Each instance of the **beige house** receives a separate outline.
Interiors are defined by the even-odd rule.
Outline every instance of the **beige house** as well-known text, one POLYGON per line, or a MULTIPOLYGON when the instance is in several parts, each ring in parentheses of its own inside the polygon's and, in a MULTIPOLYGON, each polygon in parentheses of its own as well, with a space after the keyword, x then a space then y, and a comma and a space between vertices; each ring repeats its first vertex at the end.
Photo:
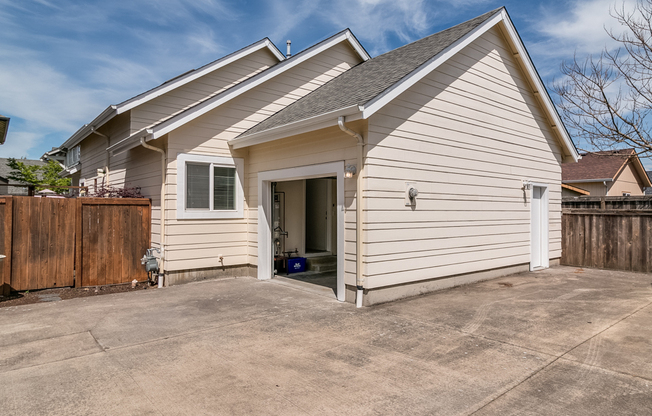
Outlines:
POLYGON ((639 196, 645 194, 645 188, 652 186, 649 178, 643 166, 634 149, 620 149, 620 150, 585 153, 577 163, 566 164, 562 165, 562 197, 572 197, 585 195, 596 196, 639 196))
POLYGON ((152 242, 163 249, 162 264, 167 285, 214 276, 243 274, 269 280, 291 263, 292 257, 308 258, 315 272, 296 275, 307 280, 320 270, 331 283, 337 299, 372 304, 489 277, 549 266, 561 257, 561 163, 577 161, 578 155, 504 7, 371 59, 348 29, 291 57, 285 57, 266 39, 116 106, 112 106, 70 138, 63 146, 76 154, 70 165, 79 172, 79 180, 92 187, 103 180, 114 186, 137 186, 154 202, 152 242))

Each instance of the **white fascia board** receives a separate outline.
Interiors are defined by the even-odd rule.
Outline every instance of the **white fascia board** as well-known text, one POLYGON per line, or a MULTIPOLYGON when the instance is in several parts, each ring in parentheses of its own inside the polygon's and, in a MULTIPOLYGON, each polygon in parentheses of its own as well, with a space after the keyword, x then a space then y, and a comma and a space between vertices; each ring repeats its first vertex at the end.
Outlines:
POLYGON ((292 59, 288 59, 272 67, 267 70, 244 81, 234 86, 210 99, 198 104, 182 113, 163 122, 157 125, 152 128, 153 134, 152 139, 156 139, 197 118, 244 93, 284 72, 298 65, 341 42, 349 39, 349 31, 347 30, 335 36, 328 40, 294 56, 292 59))
POLYGON ((590 179, 570 180, 564 180, 561 182, 565 184, 580 183, 590 183, 609 182, 613 182, 613 178, 604 178, 602 179, 590 179))
POLYGON ((243 49, 187 74, 167 83, 161 85, 155 88, 121 103, 117 105, 117 114, 121 114, 177 88, 240 59, 263 48, 268 48, 273 55, 280 61, 286 60, 285 58, 269 39, 264 39, 243 49))
POLYGON ((547 90, 543 84, 533 63, 523 43, 505 9, 501 10, 502 22, 517 50, 523 64, 530 79, 535 86, 542 103, 551 121, 561 137, 564 144, 575 163, 579 160, 580 156, 569 135, 549 95, 547 90))
POLYGON ((100 114, 90 123, 83 126, 78 130, 67 140, 59 147, 69 149, 75 146, 92 133, 93 128, 97 129, 116 115, 117 115, 116 109, 117 107, 116 105, 112 105, 108 107, 100 114))
POLYGON ((256 133, 235 138, 228 141, 228 144, 234 149, 239 149, 276 140, 295 135, 309 132, 337 125, 337 120, 339 116, 347 116, 347 122, 358 120, 362 118, 362 114, 357 105, 348 107, 302 120, 256 133))
POLYGON ((345 32, 347 40, 348 40, 351 45, 358 54, 363 60, 364 61, 371 59, 371 58, 364 48, 353 34, 348 28, 345 32))
POLYGON ((541 97, 541 101, 553 124, 553 128, 557 128, 565 146, 575 162, 579 159, 579 155, 562 123, 549 95, 542 83, 530 58, 505 9, 504 9, 468 33, 429 61, 378 96, 363 105, 363 118, 367 119, 376 112, 422 79, 446 61, 496 25, 502 23, 521 57, 526 71, 537 91, 541 97))
POLYGON ((363 105, 363 118, 367 119, 376 112, 394 99, 399 95, 414 85, 465 47, 478 38, 503 19, 502 13, 497 13, 493 17, 487 20, 483 23, 449 46, 437 55, 382 93, 363 105))
POLYGON ((145 138, 146 141, 152 140, 152 133, 151 129, 144 129, 135 133, 115 144, 105 149, 110 152, 111 156, 115 156, 125 152, 139 146, 140 144, 140 138, 145 138))

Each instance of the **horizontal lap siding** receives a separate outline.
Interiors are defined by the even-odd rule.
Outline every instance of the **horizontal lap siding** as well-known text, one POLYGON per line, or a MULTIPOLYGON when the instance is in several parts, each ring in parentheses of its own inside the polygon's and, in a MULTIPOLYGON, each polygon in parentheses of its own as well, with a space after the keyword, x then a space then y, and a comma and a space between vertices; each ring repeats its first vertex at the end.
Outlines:
POLYGON ((631 163, 628 163, 617 177, 614 183, 610 187, 608 195, 611 196, 622 196, 623 192, 629 192, 632 196, 639 195, 644 195, 644 191, 634 171, 631 163))
POLYGON ((171 115, 188 108, 241 82, 278 63, 278 59, 265 48, 249 55, 201 77, 137 107, 132 110, 131 127, 132 133, 161 120, 171 115))
MULTIPOLYGON (((269 154, 270 160, 268 167, 261 163, 254 149, 234 151, 229 148, 228 141, 360 62, 354 51, 347 44, 343 43, 333 47, 206 114, 169 134, 169 160, 166 214, 168 219, 166 235, 169 242, 166 267, 169 271, 218 266, 217 255, 224 255, 224 265, 256 264, 257 249, 257 173, 259 167, 266 171, 270 165, 275 169, 290 166, 294 163, 307 164, 304 156, 297 160, 287 155, 290 147, 278 148, 269 154), (176 220, 177 193, 177 153, 188 153, 245 158, 245 219, 201 220, 176 220)), ((299 153, 310 152, 311 144, 297 144, 299 153)), ((332 161, 329 156, 321 156, 314 159, 332 161)), ((341 151, 337 160, 343 160, 341 151)))
POLYGON ((525 201, 521 183, 523 179, 549 184, 550 216, 550 258, 561 256, 561 152, 547 120, 522 72, 499 32, 491 30, 370 118, 365 201, 365 273, 368 287, 376 287, 526 263, 530 261, 530 201, 525 201), (419 192, 415 211, 404 205, 406 181, 416 181, 419 192))

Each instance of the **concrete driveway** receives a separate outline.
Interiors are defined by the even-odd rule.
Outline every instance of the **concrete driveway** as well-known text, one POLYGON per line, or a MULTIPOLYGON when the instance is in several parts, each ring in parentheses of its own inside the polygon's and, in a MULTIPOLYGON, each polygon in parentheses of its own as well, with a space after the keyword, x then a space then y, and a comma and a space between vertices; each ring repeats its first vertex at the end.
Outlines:
POLYGON ((652 275, 560 267, 456 288, 398 302, 356 310, 354 306, 280 282, 263 282, 248 278, 207 281, 168 288, 0 309, 0 413, 10 415, 149 415, 249 415, 398 414, 485 415, 534 414, 639 415, 652 413, 652 275))

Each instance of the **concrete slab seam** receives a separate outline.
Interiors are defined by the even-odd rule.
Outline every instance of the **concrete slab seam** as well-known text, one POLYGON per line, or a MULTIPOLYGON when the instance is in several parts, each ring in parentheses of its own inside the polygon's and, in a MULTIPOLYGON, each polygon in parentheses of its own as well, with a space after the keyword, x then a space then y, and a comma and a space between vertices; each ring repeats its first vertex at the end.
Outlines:
MULTIPOLYGON (((565 358, 564 356, 603 333, 609 329, 645 308, 652 305, 652 301, 646 305, 642 306, 631 313, 615 322, 611 325, 571 348, 550 362, 528 376, 517 384, 509 388, 489 401, 470 413, 468 413, 468 416, 472 416, 490 404, 532 378, 540 373, 555 363, 565 358)), ((631 376, 642 380, 649 381, 645 378, 637 376, 631 376)), ((595 367, 605 370, 601 367, 595 367)), ((571 362, 575 360, 567 360, 571 362)))

